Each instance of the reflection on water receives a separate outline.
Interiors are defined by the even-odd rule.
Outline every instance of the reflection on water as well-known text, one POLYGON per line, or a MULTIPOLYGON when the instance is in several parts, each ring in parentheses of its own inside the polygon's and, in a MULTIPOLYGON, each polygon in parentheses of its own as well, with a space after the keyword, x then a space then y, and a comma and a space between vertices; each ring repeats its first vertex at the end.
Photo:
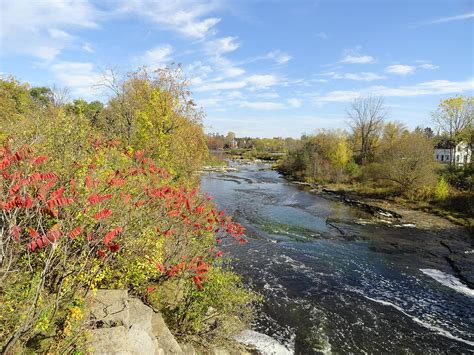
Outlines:
POLYGON ((242 274, 249 285, 263 294, 266 300, 259 310, 254 330, 266 334, 298 354, 327 353, 464 353, 474 351, 474 297, 443 284, 432 275, 428 275, 422 261, 373 251, 368 236, 377 237, 390 233, 422 233, 412 228, 394 228, 371 222, 369 216, 346 205, 319 197, 288 183, 274 171, 264 170, 262 165, 241 166, 240 172, 204 175, 201 181, 201 189, 214 197, 217 205, 247 227, 249 243, 243 246, 223 246, 236 260, 236 271, 242 274))

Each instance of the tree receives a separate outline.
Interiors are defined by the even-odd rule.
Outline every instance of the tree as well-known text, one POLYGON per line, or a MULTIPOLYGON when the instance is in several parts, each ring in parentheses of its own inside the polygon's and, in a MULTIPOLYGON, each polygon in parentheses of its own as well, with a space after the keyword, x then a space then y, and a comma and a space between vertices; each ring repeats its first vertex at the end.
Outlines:
POLYGON ((0 79, 0 124, 2 125, 0 128, 0 137, 6 128, 5 123, 10 122, 16 124, 19 119, 31 108, 31 98, 28 92, 29 88, 28 84, 22 84, 12 77, 5 79, 0 79))
POLYGON ((363 165, 373 159, 376 148, 387 112, 384 103, 384 99, 381 97, 369 96, 370 97, 356 99, 347 113, 350 119, 350 123, 349 124, 352 130, 354 143, 355 147, 358 152, 357 161, 363 165))
POLYGON ((321 130, 314 135, 308 136, 304 135, 299 143, 293 145, 284 159, 280 166, 282 170, 299 178, 302 177, 313 181, 330 182, 338 182, 342 180, 346 168, 352 157, 352 153, 348 145, 347 135, 344 131, 336 130, 321 130))
POLYGON ((408 129, 402 122, 393 121, 385 124, 383 128, 383 132, 380 144, 380 149, 382 154, 386 153, 386 152, 397 148, 400 139, 404 134, 408 133, 408 129))
POLYGON ((229 148, 233 148, 234 141, 236 136, 234 132, 228 132, 225 138, 225 147, 229 148))
POLYGON ((469 139, 468 138, 473 129, 474 119, 474 97, 457 96, 457 97, 442 100, 438 106, 438 109, 432 114, 433 120, 439 128, 441 132, 448 136, 449 139, 454 142, 461 140, 463 138, 469 139))
POLYGON ((51 89, 46 87, 34 87, 29 90, 29 93, 32 99, 41 107, 45 107, 52 103, 54 99, 54 95, 51 89))
POLYGON ((111 90, 113 95, 106 106, 102 111, 98 124, 109 139, 120 138, 129 146, 134 149, 151 151, 159 163, 170 170, 176 178, 186 178, 201 165, 208 155, 205 136, 202 127, 203 112, 194 104, 184 76, 180 67, 159 69, 151 73, 143 69, 128 74, 127 80, 120 80, 114 76, 109 76, 105 85, 111 90))
POLYGON ((89 103, 82 99, 75 99, 72 104, 65 105, 68 112, 78 115, 83 115, 88 118, 91 124, 95 125, 97 123, 100 114, 104 107, 104 104, 101 102, 96 100, 89 103))
POLYGON ((403 134, 396 142, 393 148, 388 150, 384 151, 380 158, 380 163, 373 173, 377 179, 388 182, 396 185, 400 192, 408 193, 424 185, 431 185, 435 180, 435 162, 433 158, 433 149, 431 141, 421 133, 414 132, 403 134))

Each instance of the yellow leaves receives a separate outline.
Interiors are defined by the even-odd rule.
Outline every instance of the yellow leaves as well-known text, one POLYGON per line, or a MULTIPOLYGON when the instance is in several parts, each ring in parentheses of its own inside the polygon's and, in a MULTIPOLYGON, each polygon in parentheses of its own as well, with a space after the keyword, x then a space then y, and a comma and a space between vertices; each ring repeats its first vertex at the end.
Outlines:
POLYGON ((334 149, 333 153, 330 158, 331 164, 339 168, 343 168, 347 165, 351 158, 352 154, 351 150, 345 137, 340 137, 336 143, 334 149))
POLYGON ((468 98, 461 96, 456 96, 458 97, 450 98, 441 101, 439 105, 440 107, 441 108, 449 110, 455 110, 460 108, 469 98, 468 98))
POLYGON ((75 322, 76 321, 81 320, 84 316, 83 312, 82 312, 81 308, 77 307, 78 306, 74 306, 70 308, 69 309, 69 314, 67 318, 71 321, 75 322))

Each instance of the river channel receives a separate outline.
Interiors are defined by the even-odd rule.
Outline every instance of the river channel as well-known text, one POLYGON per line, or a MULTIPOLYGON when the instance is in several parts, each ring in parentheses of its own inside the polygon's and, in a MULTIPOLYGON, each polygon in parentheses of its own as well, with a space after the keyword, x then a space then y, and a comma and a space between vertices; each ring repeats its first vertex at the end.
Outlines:
POLYGON ((427 231, 419 230, 413 225, 387 224, 362 211, 289 182, 266 164, 238 164, 238 171, 202 175, 200 188, 214 198, 215 203, 247 228, 248 243, 242 246, 228 242, 223 248, 235 261, 235 269, 250 287, 264 295, 265 300, 259 308, 251 336, 266 335, 263 340, 271 338, 280 345, 268 345, 266 352, 306 354, 327 353, 411 354, 470 353, 474 353, 474 291, 462 283, 442 263, 422 257, 415 252, 406 253, 385 248, 386 236, 403 238, 431 236, 427 231))

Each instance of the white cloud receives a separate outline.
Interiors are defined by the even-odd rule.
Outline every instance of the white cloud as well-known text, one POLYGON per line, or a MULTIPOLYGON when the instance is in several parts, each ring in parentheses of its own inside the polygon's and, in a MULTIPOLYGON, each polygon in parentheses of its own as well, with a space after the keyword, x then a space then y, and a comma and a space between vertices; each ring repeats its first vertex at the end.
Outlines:
POLYGON ((270 59, 274 60, 279 64, 284 64, 290 61, 293 57, 287 53, 279 50, 274 50, 276 51, 269 52, 265 57, 266 59, 270 59))
POLYGON ((369 55, 359 55, 355 54, 353 55, 349 54, 344 57, 339 63, 348 64, 368 64, 375 63, 375 58, 369 55))
POLYGON ((219 55, 215 56, 209 57, 209 62, 214 65, 214 70, 218 76, 214 80, 223 80, 227 78, 232 78, 237 77, 245 73, 245 70, 241 68, 236 66, 233 62, 219 55))
POLYGON ((230 37, 225 37, 216 39, 211 41, 208 41, 205 46, 207 52, 213 55, 218 55, 234 51, 240 46, 239 44, 234 41, 238 38, 234 37, 232 37, 228 36, 230 37))
POLYGON ((292 99, 288 99, 287 101, 290 106, 293 107, 297 108, 302 106, 303 101, 300 99, 294 98, 290 98, 292 99))
POLYGON ((25 0, 16 0, 14 1, 0 1, 1 21, 0 39, 3 54, 20 54, 33 56, 45 60, 52 60, 64 49, 71 46, 77 39, 66 31, 75 28, 98 28, 97 21, 101 14, 93 5, 88 2, 77 0, 62 1, 52 0, 33 1, 25 0))
POLYGON ((95 51, 91 44, 89 43, 84 43, 82 47, 82 49, 86 51, 87 52, 92 53, 96 52, 95 51))
POLYGON ((278 98, 280 97, 278 93, 274 92, 270 92, 266 93, 260 93, 255 96, 257 96, 261 98, 272 99, 278 98))
POLYGON ((447 17, 440 18, 435 20, 423 23, 424 25, 433 24, 438 24, 448 22, 456 21, 465 20, 469 19, 474 18, 474 12, 469 12, 471 13, 467 13, 455 16, 447 17))
POLYGON ((327 66, 332 66, 340 64, 371 64, 376 62, 377 61, 373 56, 361 53, 362 49, 361 45, 356 47, 351 49, 348 49, 344 50, 342 58, 340 61, 330 64, 324 65, 327 66))
POLYGON ((286 103, 282 102, 266 101, 243 101, 239 104, 241 108, 246 108, 260 110, 280 110, 294 108, 299 108, 302 104, 302 100, 294 98, 289 98, 291 99, 286 100, 286 103))
POLYGON ((211 67, 209 65, 205 65, 200 61, 195 61, 186 67, 188 73, 194 73, 200 75, 201 77, 206 76, 213 71, 211 67))
POLYGON ((203 92, 217 90, 233 90, 242 88, 246 86, 247 84, 246 82, 242 80, 237 80, 239 81, 228 81, 212 82, 208 82, 201 85, 195 88, 194 91, 199 92, 203 92))
POLYGON ((207 17, 210 13, 214 11, 219 7, 219 3, 215 1, 184 0, 176 1, 158 1, 135 0, 131 1, 123 1, 118 12, 126 14, 134 13, 144 17, 150 21, 170 30, 185 36, 197 39, 202 39, 216 32, 214 28, 216 24, 220 22, 220 18, 211 17, 207 17))
MULTIPOLYGON (((177 30, 180 32, 190 37, 198 38, 202 38, 211 32, 211 30, 216 24, 220 22, 220 18, 208 18, 202 21, 188 23, 182 28, 177 30)), ((212 34, 215 34, 215 31, 212 31, 212 34)))
POLYGON ((73 39, 74 37, 66 32, 62 30, 57 30, 59 29, 51 28, 53 29, 48 29, 48 32, 51 38, 55 40, 60 40, 69 41, 73 39))
POLYGON ((390 97, 412 97, 430 95, 457 94, 474 90, 474 77, 465 81, 457 82, 446 80, 434 80, 407 86, 394 87, 394 88, 383 86, 373 86, 361 90, 347 91, 342 90, 332 91, 323 95, 319 94, 314 95, 313 98, 315 103, 333 102, 349 102, 357 98, 368 95, 374 95, 390 97))
POLYGON ((289 54, 283 51, 279 50, 276 50, 272 51, 267 53, 267 54, 251 58, 240 62, 240 64, 247 64, 262 60, 272 60, 281 65, 284 64, 288 63, 293 57, 289 54))
POLYGON ((91 62, 70 62, 62 61, 64 62, 59 62, 50 66, 50 70, 60 85, 69 88, 74 96, 79 97, 89 98, 96 94, 97 94, 96 86, 102 82, 104 78, 103 74, 99 72, 91 62))
POLYGON ((196 100, 197 104, 202 107, 207 108, 219 107, 220 105, 220 99, 216 97, 209 97, 211 98, 200 99, 196 100))
POLYGON ((239 99, 243 98, 244 94, 243 96, 242 92, 238 91, 231 91, 227 96, 228 98, 235 99, 239 99))
POLYGON ((331 77, 337 79, 343 79, 359 81, 372 81, 385 79, 387 77, 370 72, 350 73, 325 72, 327 73, 323 73, 320 75, 331 77))
POLYGON ((424 63, 418 66, 420 67, 420 68, 428 70, 434 70, 439 68, 439 66, 431 64, 432 63, 424 63))
POLYGON ((171 57, 170 56, 174 51, 172 46, 168 44, 157 46, 147 51, 141 56, 134 59, 135 62, 139 65, 145 65, 151 68, 151 69, 155 69, 160 67, 164 67, 167 63, 171 61, 171 57))
POLYGON ((251 85, 258 89, 261 88, 266 88, 272 86, 273 86, 279 83, 279 79, 274 75, 268 74, 266 75, 252 75, 247 78, 246 81, 251 85))
POLYGON ((369 81, 380 80, 385 79, 385 76, 382 76, 375 73, 369 72, 363 72, 359 73, 347 73, 343 75, 345 79, 361 81, 369 81))
POLYGON ((279 102, 263 101, 257 101, 251 102, 245 101, 241 103, 240 107, 261 110, 278 110, 287 108, 288 107, 284 104, 279 102))
POLYGON ((228 78, 240 76, 244 74, 245 72, 245 70, 241 68, 232 66, 229 66, 231 67, 221 69, 221 73, 224 77, 228 78))
POLYGON ((329 38, 327 34, 324 32, 320 32, 316 35, 319 39, 323 40, 327 40, 329 38))
POLYGON ((280 84, 280 80, 277 76, 270 74, 256 74, 247 77, 243 77, 239 80, 226 80, 222 77, 218 77, 211 80, 199 82, 193 89, 193 91, 198 92, 203 92, 221 90, 233 90, 240 89, 246 87, 251 91, 255 91, 263 89, 280 84))
POLYGON ((385 68, 386 72, 399 75, 405 75, 412 74, 416 71, 416 67, 414 66, 409 65, 395 64, 396 65, 391 65, 385 68))

